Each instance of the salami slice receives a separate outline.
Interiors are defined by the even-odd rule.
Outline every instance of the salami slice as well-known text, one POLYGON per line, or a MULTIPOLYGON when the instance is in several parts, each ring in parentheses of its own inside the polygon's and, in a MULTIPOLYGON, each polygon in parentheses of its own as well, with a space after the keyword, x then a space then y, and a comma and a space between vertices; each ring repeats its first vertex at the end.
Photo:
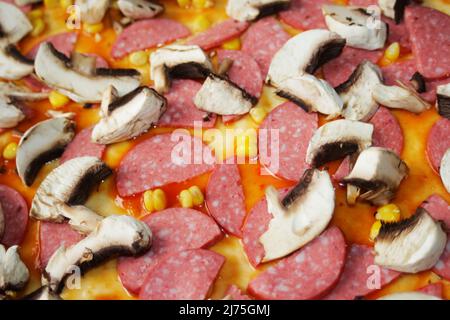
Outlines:
POLYGON ((0 242, 7 247, 21 244, 25 234, 28 222, 28 211, 27 204, 22 195, 15 190, 5 185, 0 185, 0 203, 2 207, 4 218, 4 232, 0 242))
POLYGON ((118 268, 119 276, 125 288, 134 293, 138 293, 143 284, 147 274, 160 262, 169 254, 189 249, 197 249, 209 247, 221 239, 222 234, 215 221, 208 216, 195 210, 180 208, 172 208, 147 216, 142 220, 152 229, 153 239, 152 246, 149 252, 138 258, 123 258, 119 260, 118 268))
POLYGON ((160 262, 159 267, 154 269, 147 277, 139 295, 139 299, 144 300, 202 300, 206 299, 222 266, 225 261, 224 257, 211 251, 200 249, 177 252, 169 256, 164 260, 160 262))
POLYGON ((428 211, 431 216, 436 220, 443 222, 447 231, 450 232, 450 204, 438 194, 434 194, 427 198, 421 206, 428 211))
POLYGON ((246 215, 245 203, 245 199, 238 166, 235 164, 221 164, 216 167, 209 180, 206 190, 206 202, 210 213, 219 224, 229 233, 238 237, 242 237, 242 233, 241 229, 246 215))
POLYGON ((430 284, 418 290, 417 291, 422 293, 434 296, 441 299, 443 298, 442 294, 443 290, 443 286, 442 283, 433 283, 435 284, 430 284))
POLYGON ((444 118, 437 121, 432 128, 429 134, 427 142, 427 152, 428 158, 431 164, 436 171, 439 171, 441 161, 445 153, 450 147, 450 139, 448 138, 450 135, 450 120, 444 118))
POLYGON ((422 98, 429 102, 433 103, 437 100, 436 91, 438 86, 443 85, 450 83, 450 78, 445 78, 447 79, 432 80, 426 81, 426 87, 427 91, 426 92, 421 94, 422 98))
POLYGON ((289 34, 285 32, 279 22, 274 17, 266 17, 251 25, 242 38, 242 51, 253 57, 260 67, 263 78, 267 75, 268 70, 273 57, 276 53, 290 38, 289 34))
POLYGON ((215 25, 211 28, 203 32, 196 35, 188 41, 188 44, 192 44, 200 46, 202 49, 207 50, 217 47, 221 45, 225 42, 232 39, 240 36, 248 27, 250 23, 237 21, 232 19, 230 19, 215 25))
POLYGON ((263 122, 260 127, 260 132, 262 128, 268 135, 266 146, 263 141, 259 141, 260 158, 261 164, 265 166, 273 173, 288 180, 297 181, 301 178, 308 166, 305 160, 309 142, 318 126, 318 117, 316 113, 309 114, 293 103, 288 102, 279 106, 270 113, 263 122), (279 145, 271 143, 276 133, 279 135, 279 145), (263 156, 260 151, 266 149, 270 154, 270 158, 263 156), (271 159, 277 159, 278 163, 270 163, 271 159))
POLYGON ((358 297, 363 297, 389 283, 398 277, 401 273, 381 267, 376 267, 376 269, 370 269, 375 267, 374 256, 372 252, 372 248, 362 245, 355 245, 357 244, 351 246, 345 264, 344 270, 336 287, 323 299, 330 300, 352 300, 358 297), (381 287, 377 288, 371 287, 370 276, 379 276, 378 283, 381 287))
POLYGON ((64 245, 66 248, 78 242, 83 239, 82 235, 70 227, 69 223, 60 223, 40 222, 40 229, 39 233, 40 237, 40 248, 39 253, 40 263, 41 269, 45 269, 48 262, 51 257, 60 246, 64 245))
POLYGON ((404 143, 404 139, 402 130, 397 120, 387 108, 382 107, 381 106, 369 122, 373 124, 374 128, 373 136, 372 140, 373 146, 381 147, 391 149, 399 155, 401 155, 403 149, 404 143))
POLYGON ((409 81, 417 71, 417 62, 414 58, 412 59, 396 62, 382 68, 383 75, 386 85, 396 85, 398 80, 404 83, 408 83, 409 81))
POLYGON ((218 50, 217 54, 218 54, 219 63, 228 58, 234 62, 228 72, 229 79, 255 98, 260 98, 264 80, 257 62, 249 55, 242 51, 230 50, 218 50))
POLYGON ((447 243, 445 250, 437 264, 435 266, 433 270, 436 273, 447 280, 450 280, 450 238, 449 240, 448 238, 447 243))
POLYGON ((69 57, 74 50, 76 42, 78 37, 77 33, 73 32, 65 32, 54 35, 50 36, 32 48, 27 55, 29 58, 34 59, 36 55, 41 43, 50 42, 55 48, 55 49, 62 53, 68 57, 69 57))
POLYGON ((339 182, 341 181, 350 174, 351 170, 351 165, 350 161, 351 161, 349 156, 342 161, 340 165, 336 171, 333 176, 333 180, 337 182, 339 182))
POLYGON ((226 292, 224 300, 232 300, 239 301, 252 300, 247 295, 243 294, 241 290, 235 285, 231 285, 226 292))
POLYGON ((282 12, 279 15, 281 20, 285 23, 297 29, 302 30, 316 29, 320 28, 325 29, 327 28, 321 9, 322 5, 332 3, 332 1, 326 0, 293 0, 290 9, 282 12))
POLYGON ((165 95, 168 105, 167 109, 159 121, 159 126, 176 127, 194 127, 195 122, 200 122, 203 128, 213 128, 216 122, 217 116, 200 110, 196 107, 193 100, 196 94, 201 88, 201 83, 191 80, 174 80, 169 92, 165 95))
POLYGON ((31 75, 24 78, 23 77, 23 81, 28 88, 35 92, 49 92, 51 89, 34 75, 31 75))
POLYGON ((316 299, 321 297, 329 291, 337 282, 344 266, 346 251, 346 245, 344 237, 341 231, 336 227, 332 227, 299 251, 275 264, 250 282, 248 289, 251 295, 261 299, 286 300, 301 300, 316 299))
POLYGON ((123 159, 118 169, 117 178, 117 188, 120 196, 129 196, 146 191, 146 190, 172 183, 182 182, 205 173, 213 169, 214 158, 209 147, 203 144, 200 139, 184 134, 166 134, 155 136, 139 144, 130 151, 123 159))
POLYGON ((424 77, 434 79, 446 76, 450 76, 450 38, 447 31, 450 30, 450 16, 434 9, 422 6, 408 6, 405 10, 405 22, 411 38, 412 50, 418 62, 418 70, 424 77))
POLYGON ((123 30, 114 43, 111 54, 113 58, 118 59, 122 58, 128 54, 138 51, 153 48, 176 40, 182 38, 188 37, 190 33, 189 29, 183 25, 173 20, 162 18, 157 18, 153 19, 148 19, 135 22, 123 30))
POLYGON ((79 132, 74 138, 68 145, 65 150, 60 159, 60 164, 77 157, 89 156, 96 157, 102 159, 104 153, 106 149, 105 145, 93 143, 91 140, 92 128, 86 128, 79 132))

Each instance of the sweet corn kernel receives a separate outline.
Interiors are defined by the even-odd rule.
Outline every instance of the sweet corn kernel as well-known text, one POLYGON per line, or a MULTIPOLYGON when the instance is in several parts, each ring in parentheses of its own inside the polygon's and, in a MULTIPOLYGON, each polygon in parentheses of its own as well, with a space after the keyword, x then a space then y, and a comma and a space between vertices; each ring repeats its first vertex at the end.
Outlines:
POLYGON ((370 239, 374 241, 377 236, 378 236, 380 229, 382 225, 381 221, 377 220, 372 226, 370 232, 370 239))
POLYGON ((165 209, 167 205, 167 203, 166 196, 164 191, 160 189, 157 189, 153 191, 152 196, 153 203, 153 207, 156 211, 160 211, 165 209))
POLYGON ((30 19, 34 19, 41 18, 43 17, 43 11, 40 9, 37 9, 33 10, 28 13, 28 16, 30 19))
POLYGON ((206 8, 210 8, 214 6, 214 1, 212 0, 192 0, 192 3, 195 8, 200 9, 206 8))
POLYGON ((55 8, 59 5, 59 1, 57 0, 44 0, 44 4, 46 8, 55 8))
POLYGON ((236 145, 236 155, 239 157, 247 157, 252 158, 256 156, 258 152, 257 145, 257 137, 256 132, 251 130, 248 130, 242 134, 237 136, 236 145))
POLYGON ((186 7, 190 6, 191 2, 191 0, 177 0, 178 5, 181 7, 186 8, 186 7))
POLYGON ((33 30, 31 31, 31 35, 34 36, 39 36, 45 29, 45 23, 43 19, 41 18, 36 18, 38 19, 34 19, 32 23, 33 25, 33 30))
POLYGON ((15 159, 18 145, 14 142, 12 142, 7 145, 6 146, 3 151, 3 158, 7 160, 11 160, 15 159))
POLYGON ((94 24, 90 24, 84 23, 83 27, 85 31, 91 34, 95 34, 100 32, 102 31, 104 27, 103 23, 99 22, 101 23, 94 24))
POLYGON ((129 59, 131 64, 132 64, 135 66, 142 66, 146 64, 148 62, 149 58, 148 53, 144 51, 138 51, 130 54, 129 59))
POLYGON ((183 190, 180 194, 179 196, 179 200, 182 207, 185 208, 192 208, 193 206, 193 198, 191 193, 187 190, 183 190))
POLYGON ((198 186, 192 186, 188 189, 192 196, 194 206, 198 206, 204 203, 204 196, 201 190, 198 186))
POLYGON ((192 24, 192 31, 195 33, 204 31, 208 29, 209 28, 211 24, 207 17, 204 15, 198 15, 194 20, 192 24))
POLYGON ((153 204, 153 191, 149 190, 145 192, 144 191, 143 198, 144 207, 149 213, 153 212, 154 209, 153 204))
POLYGON ((56 91, 51 91, 49 95, 49 99, 50 103, 53 107, 57 108, 61 107, 65 105, 70 101, 69 98, 62 94, 56 91))
POLYGON ((263 108, 257 107, 256 108, 252 108, 250 111, 250 115, 254 122, 258 123, 258 124, 262 122, 265 118, 267 114, 267 113, 263 108))
POLYGON ((385 222, 396 222, 400 220, 401 218, 400 210, 397 205, 393 204, 389 204, 378 208, 375 218, 378 220, 385 222))
POLYGON ((241 46, 241 43, 239 38, 235 38, 235 39, 230 40, 226 42, 222 45, 223 48, 227 50, 240 50, 241 46))
POLYGON ((397 60, 398 60, 400 53, 400 46, 398 42, 395 42, 388 46, 389 47, 385 50, 384 57, 387 59, 392 62, 394 62, 397 60))
POLYGON ((60 0, 60 6, 65 9, 66 9, 73 4, 73 1, 71 0, 60 0))

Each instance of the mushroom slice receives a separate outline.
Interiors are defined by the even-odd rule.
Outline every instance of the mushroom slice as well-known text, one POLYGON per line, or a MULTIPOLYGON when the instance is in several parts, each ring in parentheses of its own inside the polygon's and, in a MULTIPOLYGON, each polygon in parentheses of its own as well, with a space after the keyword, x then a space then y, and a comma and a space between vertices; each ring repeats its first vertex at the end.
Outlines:
POLYGON ((16 43, 26 36, 33 28, 32 25, 27 17, 20 9, 13 5, 2 1, 0 4, 0 32, 4 38, 7 38, 8 43, 16 43))
POLYGON ((330 119, 338 116, 341 114, 343 107, 343 103, 341 99, 334 89, 325 81, 308 74, 303 74, 303 75, 285 80, 278 86, 277 94, 282 97, 287 98, 301 107, 308 112, 319 112, 323 114, 328 115, 330 119))
POLYGON ((80 8, 81 18, 82 21, 89 24, 95 24, 100 23, 103 19, 109 6, 110 2, 109 0, 76 0, 75 4, 80 8))
POLYGON ((4 233, 5 227, 5 222, 3 210, 1 204, 0 205, 0 239, 1 239, 4 233))
POLYGON ((23 262, 18 252, 18 246, 13 246, 6 250, 4 246, 0 244, 0 296, 8 296, 10 292, 15 292, 19 291, 24 288, 29 278, 29 272, 26 266, 23 262))
POLYGON ((34 62, 23 56, 17 48, 17 47, 9 43, 8 39, 0 35, 0 78, 8 80, 18 80, 30 74, 34 71, 34 62))
POLYGON ((379 67, 367 60, 362 62, 352 74, 347 81, 337 87, 336 90, 342 99, 344 103, 343 117, 350 120, 367 121, 375 114, 379 106, 377 102, 374 99, 372 94, 375 87, 383 82, 382 72, 379 67))
POLYGON ((382 224, 379 235, 376 237, 374 247, 376 264, 399 272, 416 273, 432 268, 437 263, 445 248, 447 240, 446 233, 443 231, 441 223, 434 220, 425 209, 419 208, 415 214, 409 218, 399 222, 382 224))
POLYGON ((24 297, 23 300, 31 300, 42 301, 59 300, 63 300, 59 295, 51 291, 49 287, 47 286, 43 286, 38 289, 30 294, 24 297))
POLYGON ((386 16, 395 20, 397 24, 400 23, 403 18, 404 12, 405 7, 410 3, 410 0, 378 0, 378 4, 381 9, 383 14, 386 16))
POLYGON ((130 69, 97 69, 93 75, 87 75, 76 70, 72 62, 64 55, 56 50, 51 43, 42 43, 37 54, 35 63, 36 73, 41 80, 51 87, 70 97, 73 100, 79 103, 96 103, 101 101, 103 94, 111 84, 117 89, 120 96, 124 95, 139 87, 140 83, 140 74, 136 70, 130 69))
POLYGON ((368 50, 374 50, 383 48, 387 38, 388 32, 388 28, 386 23, 378 20, 379 26, 374 26, 368 23, 372 16, 365 8, 355 7, 350 7, 338 5, 322 5, 322 11, 327 25, 330 31, 332 31, 338 34, 345 39, 348 46, 368 50))
POLYGON ((165 112, 167 103, 165 98, 152 89, 147 87, 141 87, 128 94, 115 100, 109 104, 110 98, 110 90, 106 91, 105 103, 102 103, 102 110, 103 117, 100 121, 94 128, 92 134, 92 140, 97 143, 104 144, 109 144, 124 141, 140 135, 157 123, 163 113, 165 112))
POLYGON ((408 166, 399 157, 396 153, 388 149, 376 147, 372 147, 362 151, 359 155, 357 160, 351 172, 342 182, 355 186, 360 189, 360 193, 359 198, 378 206, 387 204, 394 196, 401 182, 407 175, 409 171, 408 166))
POLYGON ((402 109, 415 113, 420 113, 430 108, 430 105, 421 98, 415 91, 411 89, 406 86, 402 85, 387 86, 382 84, 378 84, 373 88, 372 95, 373 99, 378 103, 389 108, 402 109))
POLYGON ((450 119, 450 83, 447 84, 438 86, 437 89, 437 108, 440 115, 448 119, 450 119))
POLYGON ((201 88, 197 93, 194 99, 194 103, 198 109, 221 115, 242 115, 248 113, 253 106, 253 105, 257 103, 257 99, 249 94, 225 77, 217 75, 211 73, 207 78, 201 88))
POLYGON ((25 115, 20 108, 16 104, 14 101, 4 96, 0 95, 0 129, 12 128, 16 126, 24 119, 25 119, 25 115))
POLYGON ((228 16, 240 21, 251 21, 261 17, 273 14, 282 10, 286 9, 290 6, 291 0, 229 0, 227 4, 226 11, 228 16))
POLYGON ((285 80, 305 73, 314 74, 317 69, 324 64, 340 55, 347 41, 336 33, 321 29, 315 29, 303 32, 287 41, 281 49, 277 52, 272 60, 266 80, 267 83, 276 87, 285 80))
POLYGON ((433 295, 425 294, 420 292, 416 292, 412 291, 413 292, 403 292, 390 294, 377 299, 378 300, 443 300, 433 295))
POLYGON ((358 153, 372 145, 373 125, 361 122, 342 119, 326 123, 317 130, 311 139, 308 148, 306 158, 306 162, 314 167, 319 167, 331 161, 337 160, 354 153, 358 153))
POLYGON ((40 122, 26 131, 19 142, 16 159, 16 166, 19 176, 24 184, 28 186, 32 185, 39 171, 44 164, 59 157, 63 152, 65 148, 72 140, 75 134, 76 123, 66 118, 59 117, 40 122))
POLYGON ((441 160, 440 169, 440 173, 441 179, 448 193, 449 192, 450 194, 450 149, 448 149, 444 155, 443 159, 441 160))
POLYGON ((260 243, 264 246, 265 254, 263 261, 266 262, 283 257, 293 252, 302 247, 320 235, 327 226, 332 218, 335 206, 335 192, 329 175, 327 171, 320 171, 316 169, 311 169, 306 171, 301 181, 280 202, 277 190, 270 186, 266 190, 266 199, 269 213, 271 213, 273 217, 269 224, 268 230, 260 237, 260 243))
POLYGON ((4 96, 8 97, 12 99, 24 101, 36 101, 43 100, 48 98, 48 93, 42 92, 34 92, 25 87, 19 86, 11 82, 0 82, 0 96, 4 96))
POLYGON ((109 216, 103 220, 93 232, 79 242, 67 248, 61 246, 53 255, 50 259, 46 267, 42 277, 42 281, 43 285, 48 285, 51 290, 57 293, 62 291, 65 281, 73 266, 78 266, 82 272, 97 265, 107 259, 114 258, 118 256, 136 256, 145 252, 150 248, 152 241, 152 233, 148 226, 144 223, 129 216, 109 216))
POLYGON ((207 54, 197 45, 171 45, 158 49, 150 55, 150 76, 154 83, 155 89, 160 93, 165 93, 169 90, 171 78, 206 78, 213 69, 212 64, 207 54))
POLYGON ((37 190, 32 202, 30 212, 30 216, 38 220, 45 221, 56 222, 60 223, 67 219, 73 228, 82 233, 89 233, 94 229, 102 219, 102 217, 85 207, 81 206, 86 200, 92 188, 111 174, 111 169, 106 166, 102 161, 94 157, 78 157, 64 163, 52 171, 46 177, 37 190))
POLYGON ((143 19, 152 18, 156 16, 164 11, 164 6, 147 0, 119 0, 117 3, 119 8, 123 15, 129 18, 138 20, 139 19, 143 19))

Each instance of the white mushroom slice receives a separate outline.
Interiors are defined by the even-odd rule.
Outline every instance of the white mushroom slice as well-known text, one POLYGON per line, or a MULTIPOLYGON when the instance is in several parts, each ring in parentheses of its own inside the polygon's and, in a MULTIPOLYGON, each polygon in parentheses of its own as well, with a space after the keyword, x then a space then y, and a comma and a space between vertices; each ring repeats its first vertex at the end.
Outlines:
POLYGON ((16 43, 26 36, 33 28, 32 25, 27 17, 20 9, 13 5, 2 1, 0 4, 0 31, 3 37, 7 38, 8 43, 16 43))
POLYGON ((123 15, 132 19, 145 19, 152 18, 156 16, 164 11, 164 7, 162 5, 146 0, 119 0, 117 3, 119 8, 123 15))
POLYGON ((24 119, 25 119, 25 115, 18 106, 16 106, 12 100, 6 97, 0 95, 0 129, 3 128, 3 129, 12 128, 16 126, 24 119))
POLYGON ((359 156, 351 172, 347 177, 343 179, 343 182, 357 187, 361 190, 359 198, 367 201, 375 205, 385 205, 393 198, 401 182, 407 175, 409 171, 408 167, 405 162, 401 160, 399 156, 391 150, 377 147, 372 147, 362 151, 359 156))
POLYGON ((448 193, 449 192, 450 194, 450 149, 448 149, 445 154, 441 161, 440 168, 440 173, 441 179, 448 193))
POLYGON ((237 20, 242 21, 251 21, 264 16, 269 15, 288 8, 292 0, 228 0, 226 8, 227 15, 237 20))
POLYGON ((95 74, 89 76, 76 71, 68 58, 59 52, 49 43, 43 43, 39 49, 35 61, 36 73, 41 80, 51 87, 70 97, 73 100, 80 103, 96 103, 101 101, 103 94, 111 84, 117 89, 120 96, 124 95, 139 87, 140 83, 140 74, 136 70, 130 69, 97 69, 95 74))
POLYGON ((23 300, 28 300, 45 301, 58 300, 62 300, 62 298, 57 294, 50 290, 51 289, 47 286, 43 286, 38 289, 30 294, 24 297, 23 300))
POLYGON ((201 110, 221 115, 242 115, 248 113, 253 106, 258 101, 253 97, 226 78, 218 75, 210 74, 194 98, 194 104, 201 110))
POLYGON ((169 90, 171 78, 206 78, 213 68, 210 60, 208 56, 199 46, 193 45, 171 45, 158 49, 150 55, 150 77, 154 82, 154 86, 157 92, 161 93, 165 93, 169 90))
POLYGON ((430 108, 430 105, 421 98, 416 92, 405 86, 387 86, 382 84, 378 84, 373 88, 372 95, 374 100, 378 103, 389 108, 402 109, 415 113, 420 113, 430 108))
POLYGON ((13 44, 9 44, 8 39, 0 36, 0 79, 11 80, 18 80, 32 73, 34 69, 34 62, 23 56, 17 48, 13 44))
POLYGON ((52 118, 65 118, 73 120, 75 118, 76 114, 77 113, 71 112, 64 112, 50 109, 46 111, 46 115, 52 118))
POLYGON ((18 6, 25 6, 27 5, 39 3, 43 2, 43 0, 14 0, 15 4, 18 6))
POLYGON ((404 14, 404 10, 407 5, 409 4, 410 0, 378 0, 378 4, 384 15, 395 20, 398 24, 402 19, 404 14))
POLYGON ((376 264, 396 271, 410 273, 416 273, 430 269, 437 263, 445 248, 447 240, 446 233, 443 231, 441 223, 434 220, 425 209, 419 208, 413 216, 401 222, 382 224, 379 235, 376 237, 374 247, 376 264))
POLYGON ((387 38, 388 32, 388 28, 386 23, 378 20, 379 26, 374 26, 369 23, 371 15, 365 8, 334 5, 322 5, 322 11, 327 25, 330 31, 332 31, 338 34, 345 39, 348 46, 367 50, 374 50, 383 48, 387 38))
POLYGON ((25 87, 19 86, 11 82, 0 82, 0 96, 5 96, 16 100, 27 101, 36 101, 43 100, 48 98, 48 93, 42 92, 34 92, 25 87))
POLYGON ((111 174, 111 170, 100 160, 94 157, 78 157, 64 163, 52 171, 46 177, 37 190, 32 202, 30 212, 30 216, 38 220, 56 222, 60 223, 67 219, 73 228, 82 233, 90 233, 103 218, 87 208, 81 206, 86 200, 93 187, 111 174))
POLYGON ((5 227, 5 222, 3 210, 0 202, 0 239, 1 239, 4 233, 5 227))
POLYGON ((86 23, 91 24, 95 24, 100 23, 103 19, 109 6, 110 2, 109 0, 76 0, 75 3, 80 9, 81 16, 81 20, 86 23))
POLYGON ((26 131, 19 142, 16 159, 16 166, 19 176, 24 184, 28 186, 32 185, 37 175, 44 164, 59 157, 63 152, 67 145, 71 142, 75 135, 75 122, 68 119, 60 117, 40 122, 26 131))
POLYGON ((346 43, 344 39, 337 34, 323 29, 315 29, 303 32, 287 41, 284 45, 275 55, 272 60, 267 77, 266 82, 276 87, 285 80, 306 73, 313 74, 322 65, 340 55, 346 43))
POLYGON ((370 147, 372 143, 373 125, 361 122, 342 119, 326 123, 317 130, 310 141, 307 152, 306 158, 306 162, 314 167, 319 167, 331 161, 337 160, 354 153, 358 153, 366 148, 370 147))
POLYGON ((379 300, 443 300, 433 295, 425 294, 420 292, 416 292, 412 291, 413 292, 407 292, 395 293, 376 299, 379 300))
POLYGON ((334 89, 325 81, 308 74, 303 75, 288 79, 279 84, 277 94, 282 97, 287 98, 309 112, 319 112, 326 115, 329 115, 329 118, 335 118, 341 114, 343 107, 343 103, 341 99, 334 89))
POLYGON ((266 193, 266 199, 269 213, 271 213, 273 217, 266 232, 260 238, 260 242, 263 246, 265 251, 264 262, 269 261, 283 257, 299 249, 320 235, 327 226, 332 218, 335 206, 335 192, 329 175, 327 171, 320 171, 316 169, 312 169, 306 171, 302 179, 297 186, 292 189, 280 202, 277 190, 272 187, 267 188, 266 193))
POLYGON ((152 241, 152 233, 148 226, 144 223, 129 216, 111 216, 104 219, 93 232, 76 244, 66 248, 62 246, 56 251, 50 259, 45 269, 42 279, 43 285, 48 285, 52 291, 58 293, 63 289, 65 280, 70 273, 72 266, 78 266, 83 272, 107 259, 113 258, 119 256, 136 256, 145 252, 150 248, 152 241))
POLYGON ((380 105, 374 100, 372 93, 377 84, 382 84, 382 73, 379 67, 369 61, 365 61, 360 64, 347 81, 337 87, 336 90, 342 99, 344 103, 343 117, 349 120, 368 121, 375 113, 380 105))
POLYGON ((28 281, 29 277, 29 272, 26 266, 22 261, 20 256, 18 252, 18 246, 13 246, 6 250, 4 246, 0 244, 0 297, 5 295, 8 296, 10 292, 16 292, 21 290, 25 286, 28 281))
POLYGON ((437 89, 437 108, 440 115, 448 119, 450 119, 450 83, 447 84, 438 86, 437 89))
MULTIPOLYGON (((145 87, 141 87, 122 97, 115 100, 106 107, 107 102, 101 104, 104 116, 94 128, 92 134, 92 141, 102 144, 109 144, 124 141, 140 135, 156 124, 166 109, 166 99, 151 88, 145 87)), ((110 101, 110 91, 107 90, 105 100, 110 101)))

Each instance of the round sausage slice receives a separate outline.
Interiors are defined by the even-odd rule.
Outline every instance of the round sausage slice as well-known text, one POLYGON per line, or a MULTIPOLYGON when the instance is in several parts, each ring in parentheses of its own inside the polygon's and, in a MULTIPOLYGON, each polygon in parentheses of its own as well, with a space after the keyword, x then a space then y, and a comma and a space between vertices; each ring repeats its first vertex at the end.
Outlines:
POLYGON ((20 245, 25 235, 28 222, 28 207, 26 202, 22 195, 15 190, 5 185, 0 185, 0 203, 3 211, 4 219, 4 232, 2 238, 0 239, 0 243, 8 247, 15 245, 20 245))

